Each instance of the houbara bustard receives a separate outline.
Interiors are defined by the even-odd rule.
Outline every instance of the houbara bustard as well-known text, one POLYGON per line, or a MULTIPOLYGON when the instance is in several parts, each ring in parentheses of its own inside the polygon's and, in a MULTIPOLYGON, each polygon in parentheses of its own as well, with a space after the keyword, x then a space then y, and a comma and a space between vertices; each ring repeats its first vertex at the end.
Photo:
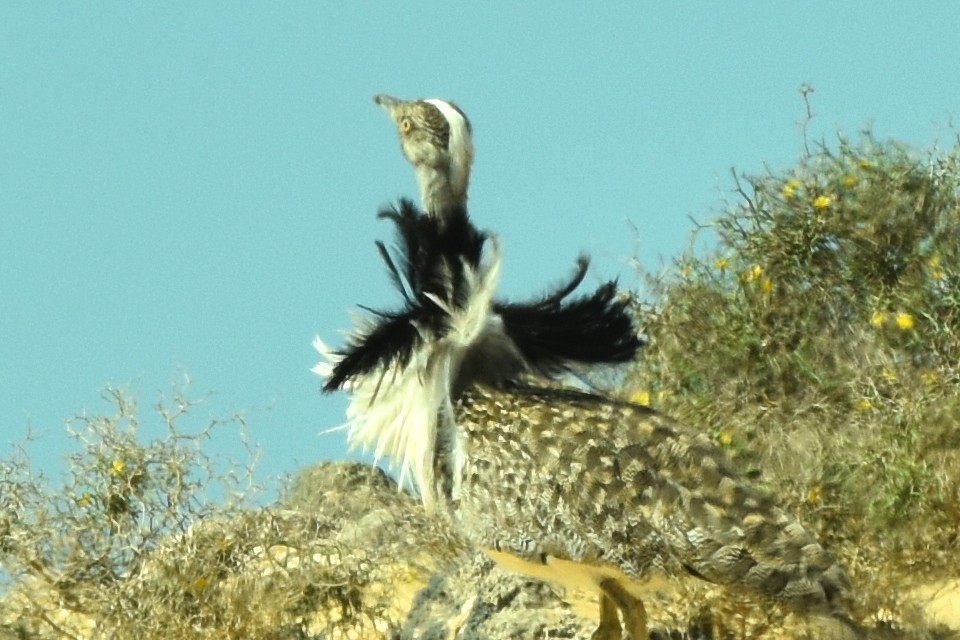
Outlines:
POLYGON ((465 207, 471 169, 474 155, 471 124, 468 118, 453 102, 437 99, 407 101, 381 94, 374 97, 374 101, 386 111, 396 124, 400 137, 402 153, 415 169, 420 187, 423 207, 428 213, 437 214, 450 207, 465 207))
MULTIPOLYGON (((376 243, 404 300, 398 310, 373 312, 354 332, 343 349, 332 351, 318 339, 316 345, 325 358, 314 370, 325 378, 325 390, 347 389, 351 395, 347 424, 349 441, 392 459, 428 509, 445 511, 465 536, 504 567, 568 587, 596 589, 600 595, 599 625, 593 639, 648 638, 647 618, 641 597, 680 574, 762 594, 801 612, 841 616, 852 590, 843 568, 796 519, 737 473, 709 438, 643 406, 556 385, 557 374, 575 363, 616 363, 632 358, 640 346, 630 315, 611 282, 585 297, 572 297, 587 267, 582 260, 573 280, 530 304, 505 304, 494 299, 502 262, 497 237, 474 228, 465 210, 465 192, 459 200, 433 199, 433 174, 416 165, 417 158, 462 157, 465 151, 450 148, 451 135, 414 137, 418 122, 398 121, 404 153, 418 168, 427 214, 407 202, 380 214, 398 225, 397 254, 376 243), (444 140, 448 147, 422 151, 416 145, 434 145, 444 140)), ((419 105, 436 105, 437 101, 407 103, 388 99, 395 120, 419 105)), ((456 144, 473 147, 463 136, 456 144)))

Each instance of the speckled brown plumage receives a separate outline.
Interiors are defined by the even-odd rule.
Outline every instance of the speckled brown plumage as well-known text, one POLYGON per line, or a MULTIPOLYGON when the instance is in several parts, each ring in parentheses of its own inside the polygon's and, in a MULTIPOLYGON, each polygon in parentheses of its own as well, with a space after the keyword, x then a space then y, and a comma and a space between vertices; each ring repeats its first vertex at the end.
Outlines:
POLYGON ((571 390, 532 387, 496 388, 478 386, 468 390, 457 402, 455 421, 460 431, 464 462, 450 506, 463 532, 478 546, 521 556, 534 565, 569 559, 598 569, 587 581, 611 580, 601 592, 617 586, 638 599, 643 595, 643 584, 685 573, 773 598, 801 612, 833 612, 850 598, 850 585, 844 571, 806 528, 732 470, 722 454, 705 435, 690 431, 648 408, 571 390))

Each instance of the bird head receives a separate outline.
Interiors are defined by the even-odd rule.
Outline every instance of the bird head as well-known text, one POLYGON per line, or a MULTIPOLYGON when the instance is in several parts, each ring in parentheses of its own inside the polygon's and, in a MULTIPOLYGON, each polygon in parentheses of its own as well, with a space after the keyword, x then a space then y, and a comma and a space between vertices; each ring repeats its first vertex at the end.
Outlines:
POLYGON ((442 215, 443 210, 454 206, 465 207, 471 167, 474 155, 471 124, 465 114, 452 102, 439 99, 412 100, 408 101, 381 94, 374 97, 374 101, 381 106, 396 124, 404 156, 416 169, 423 205, 427 212, 434 215, 442 215))

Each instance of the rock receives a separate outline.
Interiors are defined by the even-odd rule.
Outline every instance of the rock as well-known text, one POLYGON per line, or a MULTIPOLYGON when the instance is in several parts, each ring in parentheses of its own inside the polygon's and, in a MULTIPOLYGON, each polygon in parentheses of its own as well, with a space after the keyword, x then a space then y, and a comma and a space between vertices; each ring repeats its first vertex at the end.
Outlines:
POLYGON ((913 588, 907 595, 908 601, 918 606, 929 623, 941 625, 960 635, 960 579, 954 578, 929 583, 913 588))
POLYGON ((590 622, 577 615, 552 586, 503 572, 489 558, 475 551, 464 556, 458 564, 436 575, 416 597, 401 632, 401 638, 412 640, 472 640, 500 638, 529 638, 588 639, 593 630, 590 622))
POLYGON ((58 639, 67 637, 82 638, 92 637, 96 627, 96 618, 88 613, 71 606, 63 600, 61 593, 44 581, 33 577, 29 577, 17 583, 4 595, 0 609, 0 639, 27 638, 34 640, 58 639))

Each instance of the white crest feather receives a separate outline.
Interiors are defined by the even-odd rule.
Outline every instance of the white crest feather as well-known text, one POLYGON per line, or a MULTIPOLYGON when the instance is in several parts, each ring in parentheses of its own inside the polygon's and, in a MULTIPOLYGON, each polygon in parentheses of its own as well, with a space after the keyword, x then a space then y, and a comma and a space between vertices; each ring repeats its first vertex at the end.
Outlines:
POLYGON ((465 198, 474 154, 470 125, 467 119, 461 111, 450 103, 440 99, 427 99, 426 102, 438 108, 447 121, 450 128, 450 135, 448 148, 451 158, 451 164, 449 173, 451 188, 455 195, 465 198))

